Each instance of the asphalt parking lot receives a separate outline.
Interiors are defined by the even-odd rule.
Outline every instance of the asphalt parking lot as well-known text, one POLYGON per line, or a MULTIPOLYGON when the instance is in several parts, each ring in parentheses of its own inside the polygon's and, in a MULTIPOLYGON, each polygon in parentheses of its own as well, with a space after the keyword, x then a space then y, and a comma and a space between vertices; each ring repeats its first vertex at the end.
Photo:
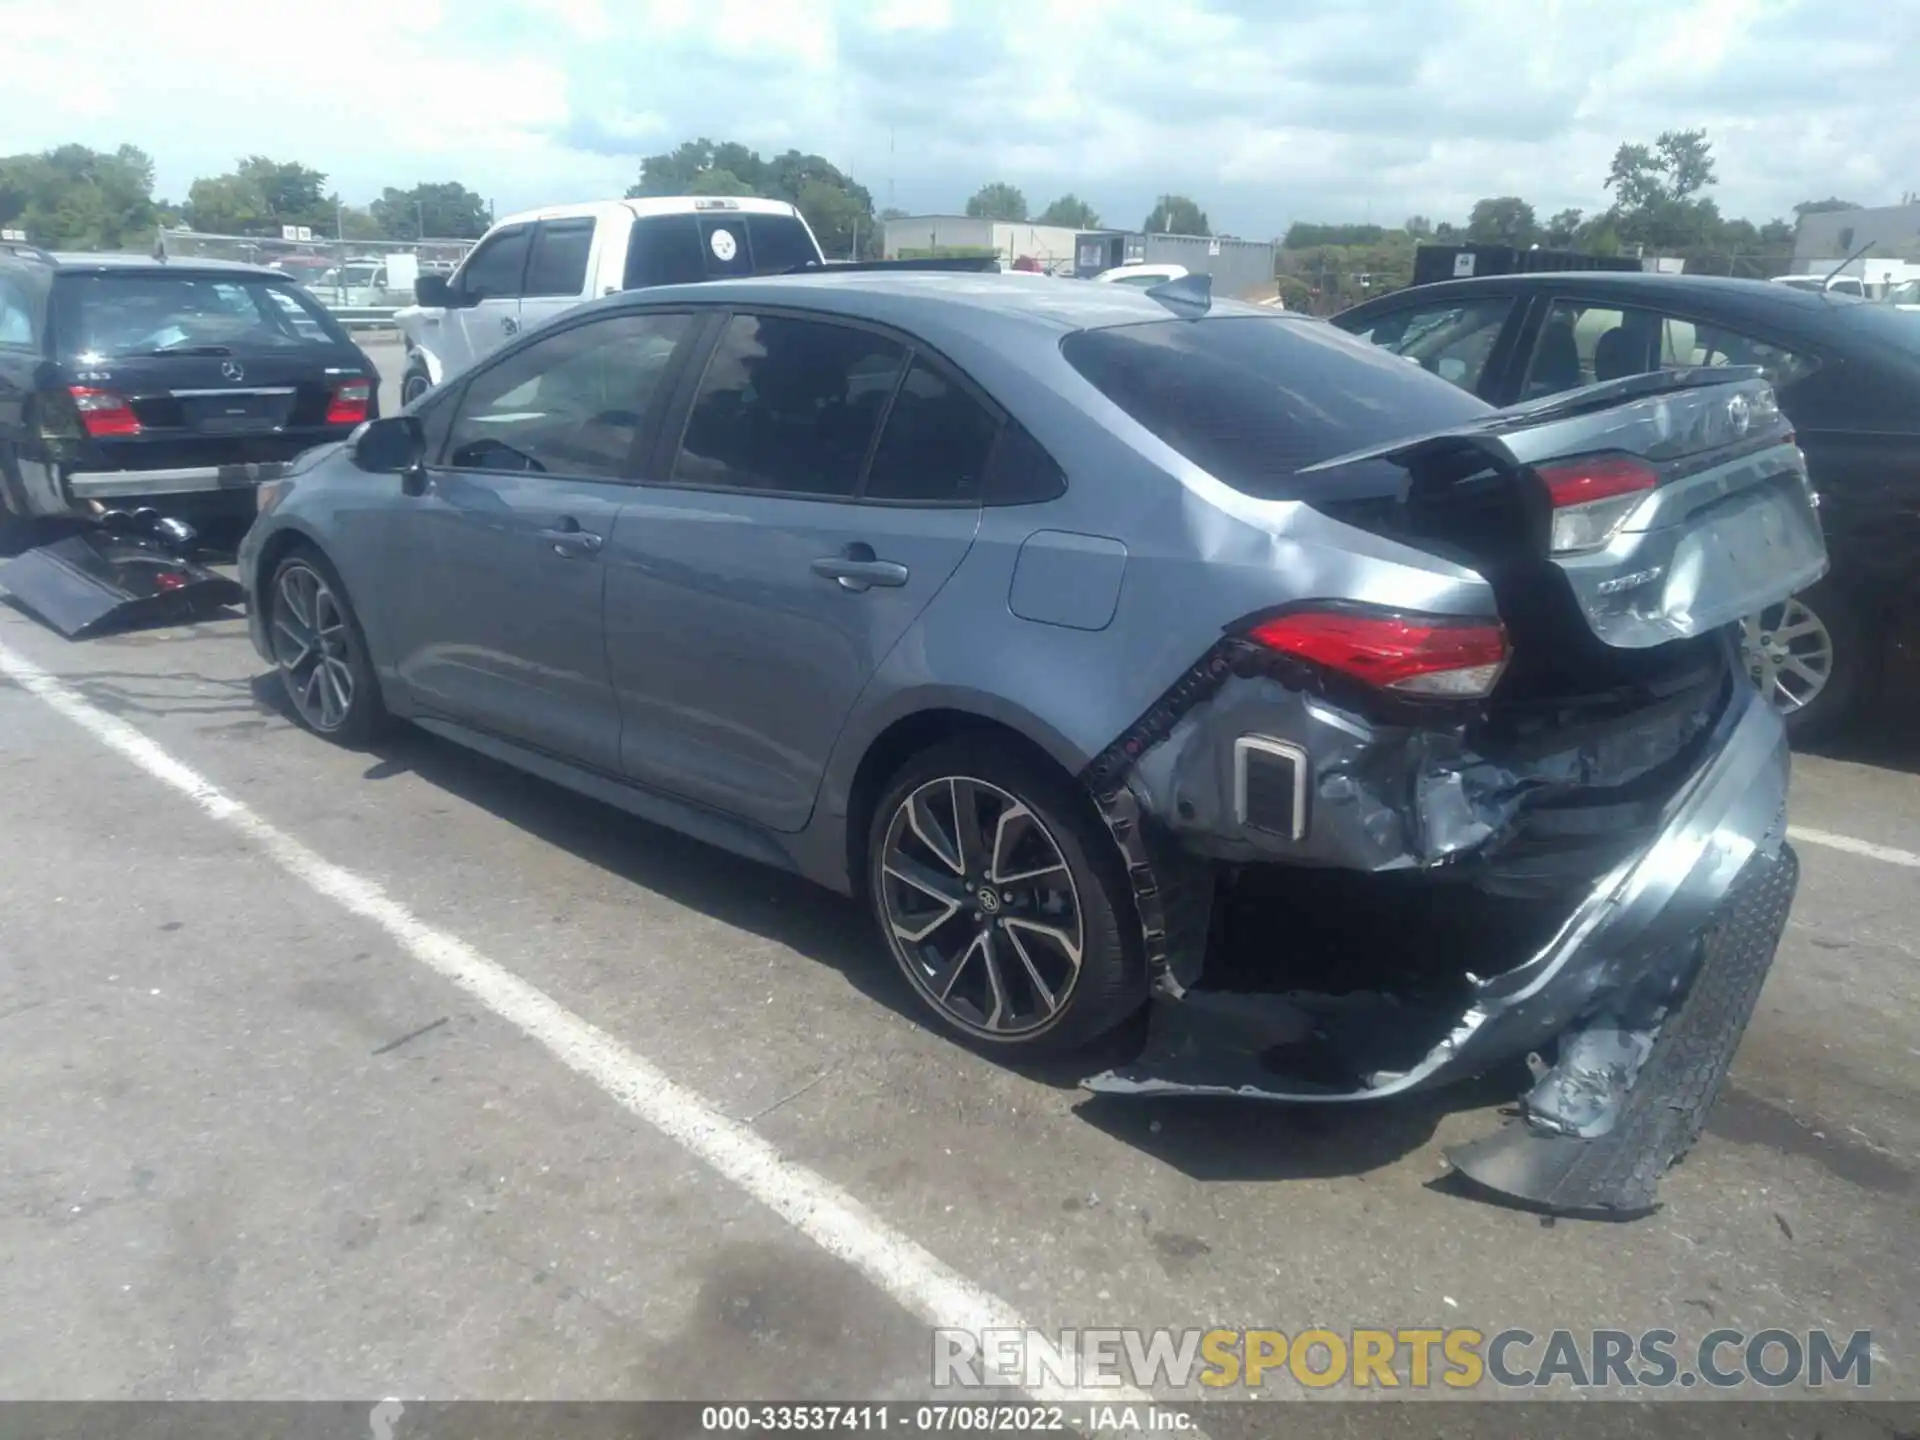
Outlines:
POLYGON ((1547 1222, 1452 1194, 1439 1151, 1497 1125, 1496 1094, 1463 1092, 1371 1111, 1304 1112, 1219 1104, 1095 1101, 1063 1073, 1018 1074, 923 1031, 865 918, 848 903, 410 732, 360 754, 318 742, 286 718, 238 619, 72 644, 0 605, 0 1097, 0 1394, 13 1398, 434 1396, 888 1398, 926 1393, 930 1322, 1078 1326, 1583 1327, 1873 1330, 1875 1396, 1920 1399, 1920 746, 1875 761, 1802 757, 1793 784, 1805 877, 1789 932, 1707 1137, 1663 1185, 1664 1210, 1631 1226, 1547 1222))

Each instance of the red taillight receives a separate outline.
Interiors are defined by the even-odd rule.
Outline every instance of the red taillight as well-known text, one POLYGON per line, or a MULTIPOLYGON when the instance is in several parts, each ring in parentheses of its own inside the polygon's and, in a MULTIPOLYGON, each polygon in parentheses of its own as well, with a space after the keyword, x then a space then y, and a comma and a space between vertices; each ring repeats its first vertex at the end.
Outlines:
POLYGON ((1535 467, 1548 492, 1553 510, 1550 548, 1554 554, 1570 554, 1605 547, 1645 493, 1657 487, 1660 476, 1650 465, 1629 455, 1597 455, 1535 467))
POLYGON ((1653 489, 1658 483, 1658 474, 1643 462, 1627 456, 1597 456, 1571 462, 1539 467, 1536 472, 1546 485, 1555 509, 1574 506, 1653 489))
POLYGON ((69 392, 88 434, 99 439, 138 435, 142 427, 127 401, 115 392, 82 386, 70 386, 69 392))
POLYGON ((325 422, 330 425, 356 425, 366 420, 371 396, 371 382, 366 380, 353 380, 337 384, 332 392, 325 422))
POLYGON ((1329 668, 1379 687, 1437 698, 1479 698, 1491 693, 1511 654, 1503 625, 1482 620, 1395 616, 1336 611, 1298 611, 1262 622, 1250 631, 1251 639, 1286 655, 1329 668))

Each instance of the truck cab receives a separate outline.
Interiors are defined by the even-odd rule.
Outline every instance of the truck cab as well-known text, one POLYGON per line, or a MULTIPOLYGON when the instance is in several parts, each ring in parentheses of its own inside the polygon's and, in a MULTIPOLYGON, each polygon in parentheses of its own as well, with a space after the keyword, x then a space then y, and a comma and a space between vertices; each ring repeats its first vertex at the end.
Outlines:
POLYGON ((636 288, 774 273, 825 263, 817 241, 798 209, 785 202, 754 197, 644 197, 553 207, 507 216, 486 233, 452 276, 422 275, 414 286, 417 303, 395 315, 408 351, 401 396, 407 402, 470 366, 522 331, 589 299, 636 288))

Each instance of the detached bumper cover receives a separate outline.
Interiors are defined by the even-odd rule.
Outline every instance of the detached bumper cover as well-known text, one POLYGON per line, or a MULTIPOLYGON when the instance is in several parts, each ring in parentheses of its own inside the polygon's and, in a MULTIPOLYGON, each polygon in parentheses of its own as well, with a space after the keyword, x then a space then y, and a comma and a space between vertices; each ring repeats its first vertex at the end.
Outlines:
POLYGON ((95 530, 28 551, 0 566, 0 585, 23 607, 69 639, 87 638, 108 631, 191 621, 243 602, 245 595, 238 583, 174 554, 164 545, 146 537, 95 530))
MULTIPOLYGON (((1689 996, 1719 992, 1722 970, 1750 971, 1754 993, 1771 960, 1797 880, 1797 865, 1784 842, 1789 750, 1780 719, 1755 691, 1742 686, 1716 726, 1709 758, 1669 803, 1657 838, 1602 877, 1546 945, 1519 965, 1474 982, 1472 1000, 1417 1062, 1397 1069, 1358 1067, 1361 1081, 1330 1075, 1323 1085, 1264 1063, 1268 1052, 1299 1044, 1311 1032, 1338 1031, 1358 1055, 1393 1052, 1394 1045, 1369 1046, 1368 1038, 1403 1023, 1390 999, 1378 996, 1311 997, 1186 989, 1179 1000, 1160 990, 1146 1049, 1137 1061, 1084 1080, 1085 1088, 1110 1095, 1199 1094, 1302 1103, 1347 1103, 1385 1098, 1461 1080, 1537 1051, 1558 1049, 1564 1070, 1547 1073, 1529 1097, 1524 1132, 1554 1138, 1542 1151, 1509 1137, 1503 1145, 1525 1160, 1502 1161, 1499 1152, 1461 1151, 1462 1169, 1485 1184, 1536 1204, 1565 1187, 1547 1153, 1603 1142, 1640 1103, 1640 1093, 1669 1083, 1661 1055, 1674 1027, 1687 1023, 1689 996)), ((1751 996, 1730 1027, 1708 1092, 1716 1089, 1751 1010, 1751 996)), ((1622 1211, 1646 1204, 1623 1192, 1584 1208, 1622 1211)), ((1658 1157, 1655 1179, 1678 1151, 1658 1157)))

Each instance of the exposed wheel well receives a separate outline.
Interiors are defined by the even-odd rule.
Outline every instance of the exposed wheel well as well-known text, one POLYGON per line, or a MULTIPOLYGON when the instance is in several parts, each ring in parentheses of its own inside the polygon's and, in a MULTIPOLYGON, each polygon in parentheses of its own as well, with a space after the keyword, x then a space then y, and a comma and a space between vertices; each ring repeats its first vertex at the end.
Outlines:
POLYGON ((259 591, 248 599, 250 603, 266 614, 267 595, 275 570, 287 556, 297 550, 305 549, 320 553, 318 545, 304 534, 296 530, 286 529, 275 533, 264 543, 255 572, 259 591))
MULTIPOLYGON (((949 709, 935 709, 913 713, 893 723, 870 744, 858 767, 850 791, 846 832, 848 873, 854 895, 865 894, 868 834, 875 808, 886 785, 909 758, 933 746, 964 735, 984 737, 1035 758, 1076 781, 1045 748, 1007 724, 968 712, 949 709)), ((1088 798, 1089 814, 1097 814, 1088 798)))

